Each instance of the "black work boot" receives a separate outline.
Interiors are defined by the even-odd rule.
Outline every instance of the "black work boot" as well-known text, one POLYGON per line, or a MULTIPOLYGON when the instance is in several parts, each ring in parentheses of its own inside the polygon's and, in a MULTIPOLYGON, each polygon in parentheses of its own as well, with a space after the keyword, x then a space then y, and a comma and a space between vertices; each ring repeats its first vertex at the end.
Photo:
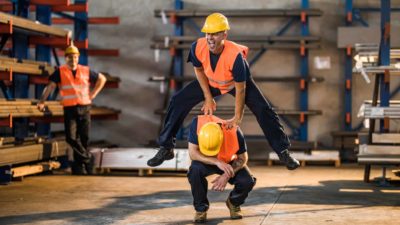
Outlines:
POLYGON ((278 156, 281 162, 285 164, 288 170, 294 170, 300 166, 300 165, 299 161, 292 157, 287 149, 278 154, 278 156))
POLYGON ((161 165, 164 161, 165 160, 170 160, 174 158, 174 153, 173 149, 165 149, 164 147, 160 147, 160 149, 155 156, 147 161, 147 165, 151 167, 155 167, 161 165))
POLYGON ((85 171, 83 163, 79 163, 74 161, 74 162, 71 163, 71 169, 72 175, 86 175, 86 171, 85 171))
POLYGON ((95 175, 95 169, 94 160, 95 160, 93 155, 90 155, 90 158, 88 162, 86 163, 84 163, 85 168, 88 175, 95 175))

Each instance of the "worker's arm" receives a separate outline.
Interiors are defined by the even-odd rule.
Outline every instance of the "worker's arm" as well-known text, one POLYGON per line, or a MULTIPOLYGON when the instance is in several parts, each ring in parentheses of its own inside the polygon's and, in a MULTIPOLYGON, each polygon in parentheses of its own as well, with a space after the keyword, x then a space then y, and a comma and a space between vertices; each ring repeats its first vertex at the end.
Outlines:
POLYGON ((216 110, 216 103, 211 93, 208 82, 208 79, 205 74, 203 67, 194 67, 194 70, 198 81, 203 92, 203 93, 205 99, 204 103, 201 109, 204 113, 206 115, 211 115, 214 113, 212 112, 216 110))
MULTIPOLYGON (((218 176, 213 180, 211 181, 212 185, 213 183, 212 190, 219 191, 224 191, 225 188, 230 178, 231 177, 226 176, 226 174, 221 174, 223 175, 218 176)), ((232 162, 232 166, 234 170, 235 173, 246 166, 246 165, 248 158, 247 152, 240 154, 237 159, 236 159, 232 162)))
POLYGON ((54 91, 57 86, 58 85, 54 82, 50 81, 49 82, 43 91, 39 101, 37 105, 39 111, 44 111, 45 107, 45 105, 44 103, 50 94, 54 91))
POLYGON ((241 122, 242 121, 244 112, 245 96, 246 83, 245 81, 243 82, 235 82, 235 113, 234 117, 228 120, 225 126, 229 129, 230 129, 239 125, 241 122))
POLYGON ((232 166, 235 173, 241 169, 245 167, 248 161, 248 156, 247 152, 244 152, 244 153, 237 155, 237 159, 236 159, 232 162, 232 166))
POLYGON ((202 162, 202 163, 210 165, 215 165, 220 169, 229 177, 233 177, 234 173, 232 166, 224 162, 219 160, 215 157, 204 156, 204 155, 200 153, 199 148, 199 146, 195 144, 189 142, 189 155, 191 159, 191 160, 196 161, 202 162))
POLYGON ((105 75, 104 75, 101 73, 99 73, 99 75, 94 87, 90 94, 90 98, 91 100, 95 98, 100 91, 101 91, 105 84, 107 79, 106 79, 105 75))

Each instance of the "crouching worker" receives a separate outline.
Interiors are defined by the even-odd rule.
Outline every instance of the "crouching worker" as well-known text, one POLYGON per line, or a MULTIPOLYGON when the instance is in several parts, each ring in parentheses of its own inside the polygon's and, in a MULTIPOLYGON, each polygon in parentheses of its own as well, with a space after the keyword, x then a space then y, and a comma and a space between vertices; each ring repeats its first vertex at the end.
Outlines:
POLYGON ((215 116, 203 115, 193 119, 190 129, 189 136, 189 154, 192 161, 188 174, 188 179, 191 186, 194 207, 196 211, 195 215, 194 222, 199 223, 205 223, 207 218, 207 211, 209 207, 209 203, 207 196, 208 183, 206 177, 213 174, 220 174, 212 182, 212 190, 223 192, 228 182, 234 186, 227 199, 226 204, 230 212, 231 219, 242 219, 242 213, 240 207, 242 205, 255 184, 256 179, 251 175, 247 165, 248 157, 245 140, 239 126, 232 129, 225 129, 225 121, 215 116))

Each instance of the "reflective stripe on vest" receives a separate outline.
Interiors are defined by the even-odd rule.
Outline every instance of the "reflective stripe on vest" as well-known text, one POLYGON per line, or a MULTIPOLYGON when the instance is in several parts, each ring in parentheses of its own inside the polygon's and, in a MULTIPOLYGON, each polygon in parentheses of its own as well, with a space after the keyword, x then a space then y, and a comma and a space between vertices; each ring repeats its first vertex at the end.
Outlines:
MULTIPOLYGON (((228 163, 232 161, 237 158, 236 152, 239 150, 239 144, 237 134, 237 127, 229 130, 222 128, 224 137, 222 146, 221 147, 220 151, 217 156, 218 159, 225 162, 226 163, 228 163)), ((224 124, 226 121, 219 118, 215 116, 205 115, 200 115, 199 117, 198 115, 197 130, 197 134, 199 134, 201 128, 205 123, 210 122, 215 122, 224 124)))
POLYGON ((75 78, 73 75, 71 70, 68 66, 64 65, 60 67, 60 75, 61 81, 59 85, 60 92, 61 98, 61 102, 63 106, 87 105, 92 104, 89 96, 90 87, 89 76, 90 76, 89 67, 80 65, 79 64, 77 68, 75 78))
POLYGON ((84 85, 64 85, 66 86, 61 86, 62 91, 63 90, 72 89, 82 89, 88 86, 84 85))
POLYGON ((212 69, 210 59, 210 53, 206 38, 199 38, 196 45, 195 54, 198 59, 202 64, 205 73, 209 81, 209 85, 220 90, 222 94, 227 93, 235 87, 234 82, 232 71, 234 63, 238 54, 242 54, 243 58, 246 59, 248 51, 248 47, 241 45, 235 43, 227 40, 224 41, 224 48, 219 58, 214 72, 212 69))

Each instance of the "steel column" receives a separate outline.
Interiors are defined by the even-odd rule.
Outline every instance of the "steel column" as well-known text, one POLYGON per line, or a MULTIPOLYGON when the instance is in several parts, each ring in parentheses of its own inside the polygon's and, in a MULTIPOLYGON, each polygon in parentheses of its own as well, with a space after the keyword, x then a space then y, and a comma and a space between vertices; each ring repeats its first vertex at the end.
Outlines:
MULTIPOLYGON (((345 50, 345 71, 344 88, 345 92, 344 99, 344 118, 345 130, 347 131, 351 131, 352 129, 352 50, 353 46, 348 46, 345 50)), ((346 17, 345 22, 346 26, 351 26, 353 21, 353 0, 346 0, 345 15, 346 17)))
MULTIPOLYGON (((82 41, 88 39, 88 12, 75 12, 75 17, 79 19, 74 20, 74 40, 82 41), (82 22, 82 21, 86 21, 87 22, 82 22)), ((85 49, 80 49, 80 53, 79 64, 86 65, 88 65, 88 57, 87 50, 85 49)), ((74 4, 86 4, 88 0, 75 0, 74 4)))
MULTIPOLYGON (((14 58, 21 59, 28 59, 28 51, 29 47, 27 34, 14 33, 12 37, 13 39, 12 54, 14 58)), ((13 98, 29 98, 29 79, 28 75, 24 74, 15 74, 13 77, 13 98)), ((13 136, 18 140, 22 140, 28 136, 28 119, 24 118, 19 118, 13 120, 13 136)), ((16 16, 27 18, 29 14, 29 0, 19 0, 14 3, 14 12, 16 16)))
MULTIPOLYGON (((182 77, 184 76, 184 65, 183 54, 183 50, 174 49, 172 53, 174 58, 173 65, 173 71, 175 76, 182 77)), ((183 18, 178 19, 177 17, 175 21, 174 32, 175 36, 183 36, 184 34, 183 22, 183 18)), ((184 7, 184 2, 181 0, 175 0, 175 10, 182 10, 184 7)), ((177 134, 177 139, 184 139, 185 133, 184 129, 180 128, 177 134)), ((182 83, 176 83, 175 82, 168 84, 170 85, 174 84, 175 86, 175 90, 173 91, 177 91, 182 88, 182 83)))
MULTIPOLYGON (((386 66, 390 66, 390 27, 391 5, 391 0, 381 0, 381 36, 379 52, 379 56, 378 65, 386 66)), ((385 74, 381 74, 378 76, 380 80, 380 106, 385 107, 389 106, 390 94, 390 73, 388 72, 385 74)), ((380 120, 380 130, 384 132, 384 120, 380 120)), ((388 131, 389 127, 386 127, 386 131, 388 131)))
MULTIPOLYGON (((301 69, 300 74, 303 79, 306 79, 309 73, 308 60, 308 49, 306 48, 301 56, 301 69)), ((303 90, 300 90, 300 110, 303 111, 308 111, 308 86, 307 82, 306 82, 303 90)), ((304 120, 300 125, 300 140, 303 141, 307 141, 308 139, 308 120, 307 116, 304 116, 304 120)), ((302 21, 301 26, 301 35, 304 36, 309 36, 309 24, 308 17, 306 16, 304 21, 302 21)), ((309 1, 307 0, 302 0, 301 8, 304 9, 309 9, 309 1)))
MULTIPOLYGON (((51 25, 51 7, 49 6, 37 5, 36 8, 36 19, 43 24, 51 25)), ((37 45, 36 48, 36 60, 41 61, 43 61, 51 63, 51 50, 50 46, 42 45, 37 45)), ((41 124, 37 123, 36 126, 36 131, 38 135, 42 136, 44 135, 49 136, 50 134, 50 124, 46 124, 42 123, 41 124)), ((46 85, 41 85, 37 84, 36 86, 35 84, 35 98, 39 99, 46 85)))

